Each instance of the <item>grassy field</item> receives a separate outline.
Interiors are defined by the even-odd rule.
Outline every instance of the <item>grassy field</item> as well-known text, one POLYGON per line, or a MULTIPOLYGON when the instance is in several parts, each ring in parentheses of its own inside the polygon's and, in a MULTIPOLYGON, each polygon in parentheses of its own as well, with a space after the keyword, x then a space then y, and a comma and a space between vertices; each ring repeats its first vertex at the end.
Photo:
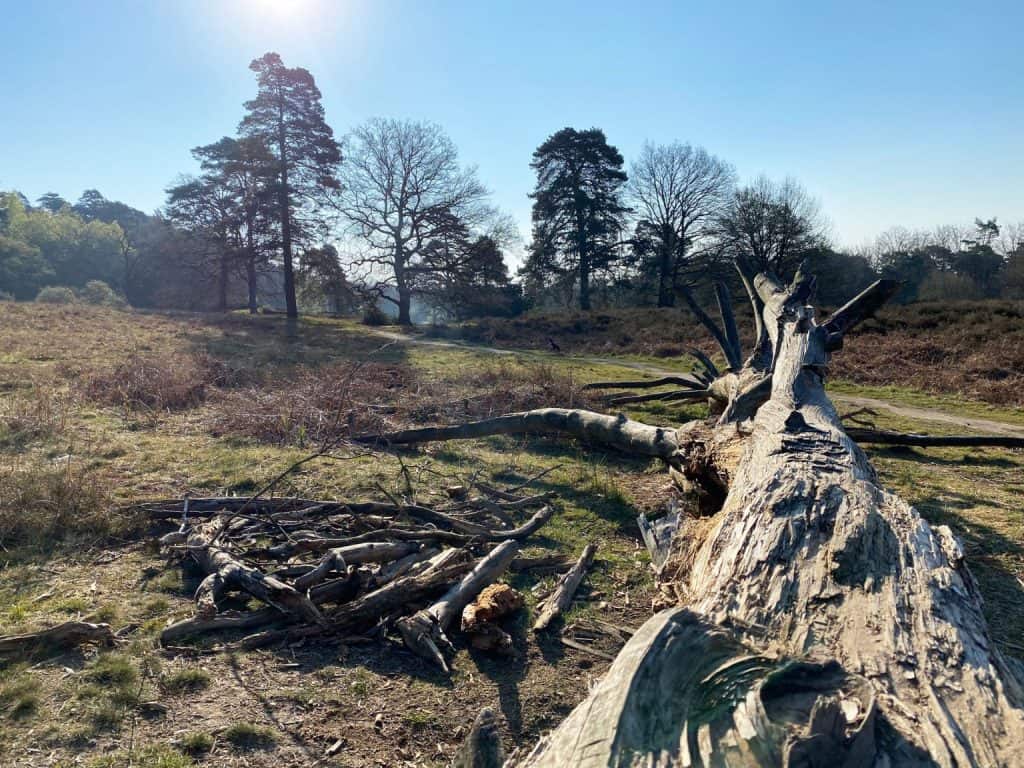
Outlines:
MULTIPOLYGON (((391 343, 350 322, 308 319, 291 328, 282 317, 157 315, 0 301, 0 634, 28 631, 71 618, 110 622, 123 640, 114 652, 84 650, 36 664, 9 664, 0 673, 0 764, 18 766, 310 765, 340 738, 345 746, 320 765, 446 765, 465 728, 482 705, 494 706, 504 717, 507 747, 526 745, 567 714, 607 663, 527 631, 536 585, 552 577, 515 576, 529 603, 511 628, 518 653, 513 661, 461 648, 449 679, 393 642, 319 643, 237 654, 212 653, 206 642, 185 653, 167 654, 154 639, 166 622, 191 615, 195 580, 155 550, 153 539, 165 531, 126 509, 129 502, 184 494, 248 494, 314 448, 333 424, 326 414, 359 403, 350 426, 357 431, 459 420, 541 405, 593 405, 577 392, 581 382, 637 375, 613 362, 581 364, 557 355, 500 356, 475 350, 391 343)), ((653 592, 646 555, 637 541, 636 515, 663 510, 673 491, 661 467, 563 442, 492 438, 402 452, 419 500, 432 500, 443 487, 476 476, 495 482, 521 482, 547 470, 534 487, 559 493, 558 513, 531 544, 575 556, 587 540, 601 541, 597 562, 567 623, 594 618, 635 627, 650 614, 653 592)), ((950 524, 963 539, 996 637, 1008 653, 1024 658, 1024 515, 1018 500, 1024 490, 1024 455, 1007 450, 873 451, 882 480, 934 521, 950 524)), ((324 498, 382 498, 403 488, 402 466, 394 455, 379 453, 343 461, 315 460, 287 478, 274 493, 324 498)), ((949 410, 1020 422, 1020 411, 944 394, 939 405, 949 410)), ((668 424, 701 415, 701 408, 660 404, 630 413, 649 422, 668 424)), ((880 414, 881 427, 951 431, 880 414)), ((888 395, 915 400, 924 395, 889 383, 888 395)))

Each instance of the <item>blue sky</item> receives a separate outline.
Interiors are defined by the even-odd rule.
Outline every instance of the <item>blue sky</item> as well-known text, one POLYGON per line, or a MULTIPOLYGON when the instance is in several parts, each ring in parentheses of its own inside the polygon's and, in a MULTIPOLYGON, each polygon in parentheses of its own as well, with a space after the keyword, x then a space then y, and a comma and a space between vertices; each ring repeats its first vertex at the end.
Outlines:
POLYGON ((443 126, 528 237, 531 152, 545 137, 564 126, 601 127, 629 160, 645 140, 694 142, 734 163, 741 177, 793 175, 820 200, 839 244, 858 245, 889 226, 926 227, 996 215, 1003 221, 1024 221, 1024 2, 883 2, 609 2, 413 0, 91 0, 0 0, 0 188, 17 188, 33 198, 52 189, 73 200, 89 186, 148 211, 161 206, 164 188, 180 173, 195 170, 188 149, 233 132, 256 86, 247 63, 268 50, 277 50, 288 65, 308 67, 320 85, 329 122, 339 134, 372 115, 432 120, 443 126))

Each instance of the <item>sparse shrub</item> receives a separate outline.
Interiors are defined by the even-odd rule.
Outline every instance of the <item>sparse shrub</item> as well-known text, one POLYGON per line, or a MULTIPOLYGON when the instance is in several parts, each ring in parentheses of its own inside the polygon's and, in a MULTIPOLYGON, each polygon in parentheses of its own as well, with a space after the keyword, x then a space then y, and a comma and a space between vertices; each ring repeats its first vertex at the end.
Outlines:
POLYGON ((373 326, 389 325, 393 319, 386 313, 375 303, 368 303, 363 308, 361 321, 364 325, 373 326))
POLYGON ((237 749, 241 750, 270 749, 276 745, 278 738, 276 732, 266 726, 259 726, 246 722, 239 722, 228 727, 223 733, 224 739, 237 749))
POLYGON ((300 368, 290 374, 287 380, 260 387, 219 393, 210 423, 212 434, 219 436, 247 437, 274 444, 314 445, 343 436, 379 431, 388 425, 388 412, 395 409, 390 404, 410 396, 410 390, 418 388, 416 374, 410 367, 372 363, 360 365, 345 363, 314 368, 300 368))
POLYGON ((68 459, 56 465, 32 464, 0 466, 0 545, 9 548, 20 545, 45 546, 78 536, 103 537, 121 529, 125 520, 112 510, 107 492, 99 483, 68 459))
POLYGON ((86 672, 84 678, 105 687, 121 688, 134 686, 138 680, 138 670, 129 658, 120 654, 112 653, 100 654, 86 672))
POLYGON ((129 410, 141 409, 153 411, 178 410, 192 408, 202 403, 211 387, 233 385, 241 381, 240 374, 209 356, 194 354, 166 353, 162 354, 136 354, 112 370, 94 374, 86 378, 82 386, 85 396, 97 402, 123 407, 129 410))
POLYGON ((71 403, 71 398, 65 393, 59 391, 51 386, 34 384, 25 392, 18 392, 0 401, 0 446, 21 447, 32 440, 53 437, 65 431, 71 403))
POLYGON ((212 736, 205 732, 192 732, 184 736, 181 740, 181 749, 184 753, 193 757, 198 757, 211 751, 214 745, 214 740, 212 736))
POLYGON ((36 301, 41 303, 58 304, 72 304, 76 302, 77 298, 73 290, 70 288, 62 286, 48 286, 41 289, 36 297, 36 301))
POLYGON ((450 380, 424 379, 409 366, 374 364, 342 364, 312 369, 303 367, 291 373, 286 383, 219 394, 208 425, 215 436, 247 437, 274 444, 305 447, 348 436, 389 431, 413 423, 442 420, 455 421, 470 418, 483 418, 506 412, 546 406, 585 407, 591 402, 579 392, 571 376, 548 364, 521 365, 504 362, 466 370, 450 380))
POLYGON ((160 683, 163 689, 172 694, 178 694, 195 692, 207 688, 210 683, 210 675, 204 670, 197 667, 190 667, 171 673, 162 677, 160 683))
POLYGON ((116 308, 123 308, 127 305, 124 299, 105 282, 98 280, 92 280, 87 282, 83 288, 79 291, 79 298, 86 303, 94 305, 111 307, 116 308))
POLYGON ((37 713, 40 705, 40 699, 38 693, 38 683, 26 672, 20 672, 11 676, 9 680, 0 687, 0 711, 10 720, 24 720, 37 713))

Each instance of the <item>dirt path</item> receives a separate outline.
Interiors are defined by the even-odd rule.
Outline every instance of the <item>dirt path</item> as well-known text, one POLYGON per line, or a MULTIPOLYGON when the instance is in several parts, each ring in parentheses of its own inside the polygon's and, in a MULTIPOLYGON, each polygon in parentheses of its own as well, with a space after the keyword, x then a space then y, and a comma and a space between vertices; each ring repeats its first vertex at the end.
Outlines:
MULTIPOLYGON (((960 415, 941 410, 905 405, 875 398, 837 393, 829 393, 835 403, 858 408, 867 408, 875 410, 884 410, 905 418, 961 427, 968 430, 1015 437, 1024 437, 1024 427, 1000 421, 960 415)), ((532 350, 514 350, 443 340, 421 338, 391 331, 373 330, 374 334, 395 341, 419 345, 459 349, 469 351, 522 358, 546 359, 552 357, 548 353, 532 350)), ((681 375, 679 371, 666 370, 650 364, 605 357, 562 355, 562 359, 587 364, 611 365, 641 372, 655 376, 681 375)))

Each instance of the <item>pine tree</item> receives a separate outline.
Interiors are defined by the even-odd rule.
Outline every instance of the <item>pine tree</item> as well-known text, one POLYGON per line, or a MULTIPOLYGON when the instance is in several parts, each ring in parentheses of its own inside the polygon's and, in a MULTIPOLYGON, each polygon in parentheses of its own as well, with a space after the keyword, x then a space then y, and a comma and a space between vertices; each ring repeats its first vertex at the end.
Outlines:
POLYGON ((245 104, 248 113, 239 125, 242 136, 260 138, 275 156, 278 179, 278 196, 277 215, 280 231, 287 313, 290 318, 297 317, 293 256, 294 243, 306 234, 300 211, 314 206, 324 193, 339 186, 335 174, 341 161, 341 150, 325 120, 320 93, 311 74, 303 68, 286 68, 277 53, 268 53, 250 63, 250 69, 258 74, 258 96, 245 104))
POLYGON ((621 188, 627 179, 622 156, 616 148, 608 144, 603 131, 596 129, 581 131, 566 127, 551 136, 534 152, 531 167, 537 174, 537 183, 533 194, 533 240, 524 273, 536 277, 545 273, 565 274, 573 271, 578 283, 580 309, 590 310, 590 283, 594 273, 608 267, 616 257, 616 245, 627 209, 622 202, 621 188))

